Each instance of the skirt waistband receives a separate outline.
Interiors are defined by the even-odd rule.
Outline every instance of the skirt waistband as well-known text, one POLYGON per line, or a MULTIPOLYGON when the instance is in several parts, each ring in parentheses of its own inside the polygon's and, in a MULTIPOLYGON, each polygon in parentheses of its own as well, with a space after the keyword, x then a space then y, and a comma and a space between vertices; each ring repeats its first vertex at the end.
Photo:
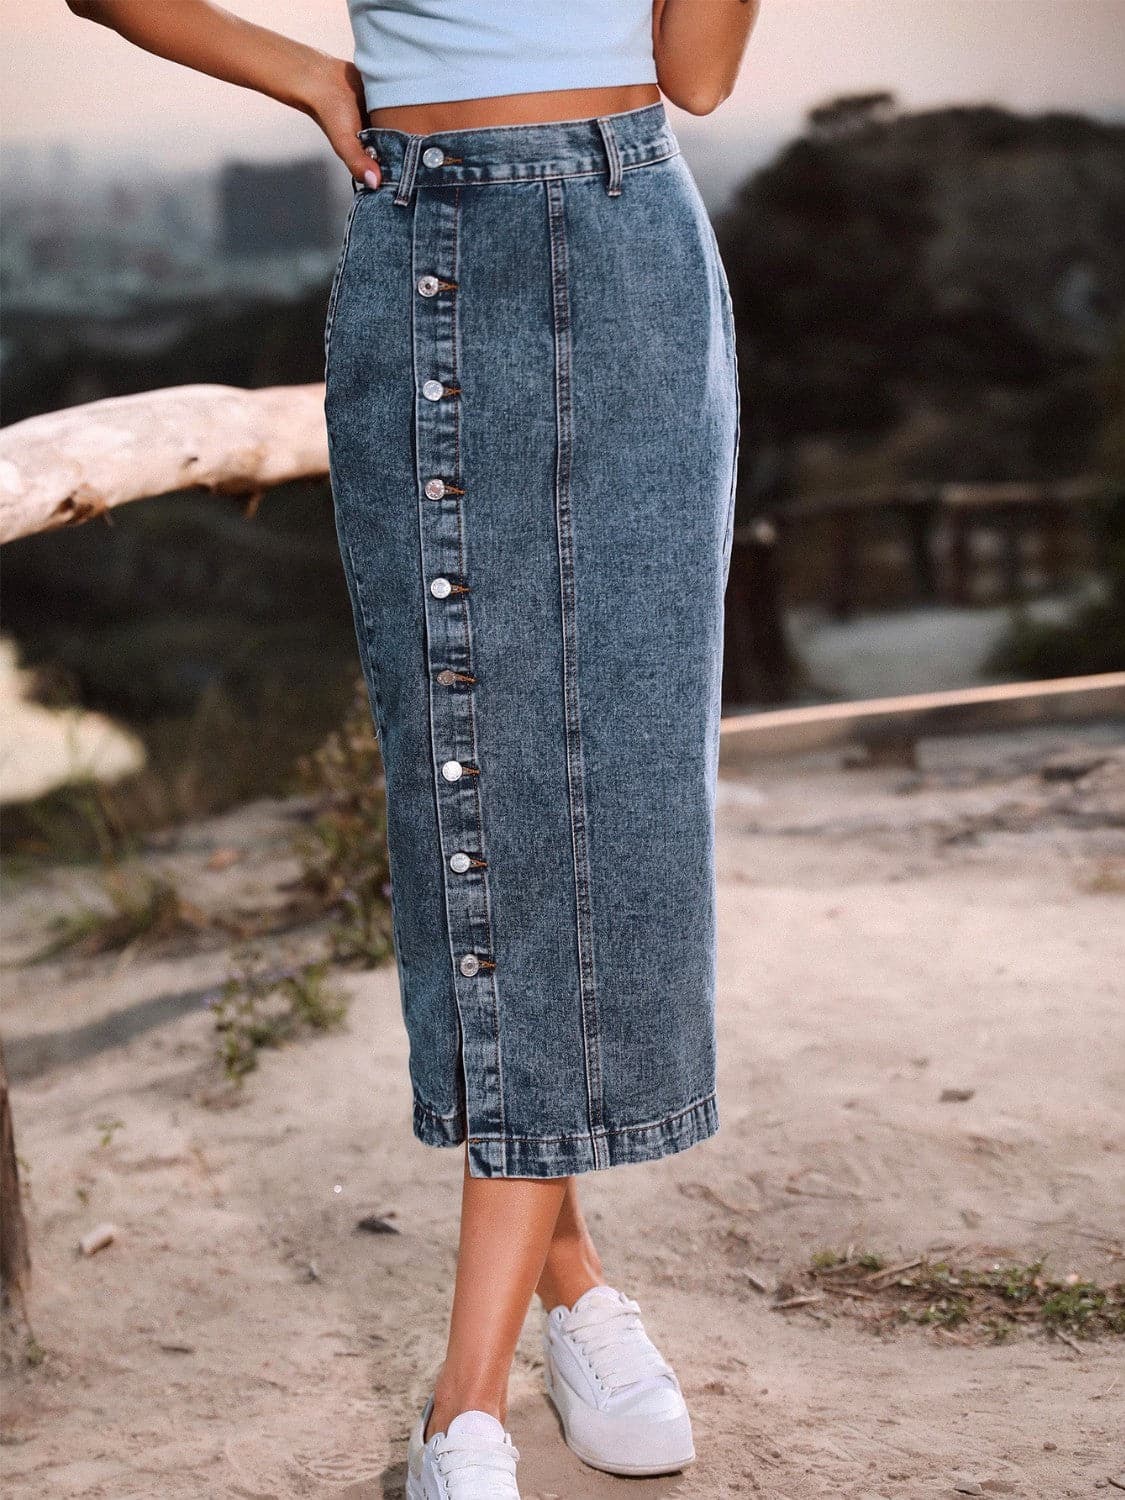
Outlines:
MULTIPOLYGON (((661 102, 635 109, 591 118, 536 124, 457 129, 421 135, 371 125, 355 133, 364 146, 380 162, 385 186, 395 188, 395 202, 408 203, 417 184, 440 187, 480 186, 542 179, 606 175, 609 193, 620 193, 623 173, 677 155, 680 149, 661 102)), ((354 191, 370 191, 357 182, 354 191)))

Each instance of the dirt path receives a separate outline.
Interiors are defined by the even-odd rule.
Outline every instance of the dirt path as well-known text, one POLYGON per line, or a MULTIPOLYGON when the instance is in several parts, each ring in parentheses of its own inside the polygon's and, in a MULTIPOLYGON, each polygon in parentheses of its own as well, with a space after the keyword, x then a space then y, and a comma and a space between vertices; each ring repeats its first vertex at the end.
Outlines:
MULTIPOLYGON (((926 774, 782 766, 721 790, 723 1127, 717 1139, 676 1159, 587 1179, 587 1198, 613 1281, 639 1295, 692 1400, 701 1462, 684 1476, 628 1484, 592 1475, 564 1450, 539 1389, 537 1317, 529 1317, 514 1382, 512 1416, 525 1499, 768 1496, 770 1500, 953 1500, 958 1482, 1029 1500, 1088 1495, 1125 1471, 1125 1385, 1120 1342, 1073 1347, 1036 1336, 992 1347, 913 1327, 885 1340, 819 1306, 778 1313, 746 1274, 773 1288, 823 1248, 1028 1260, 1113 1281, 1125 1276, 1125 1026, 1122 1013, 1125 769, 1089 741, 1066 752, 1045 736, 929 747, 926 774)), ((237 1108, 204 1104, 215 1081, 209 1016, 192 1000, 226 971, 220 953, 173 959, 57 964, 7 973, 4 1033, 24 1075, 15 1088, 18 1140, 30 1177, 40 1365, 8 1374, 1 1461, 7 1496, 131 1500, 400 1497, 406 1431, 440 1355, 455 1228, 458 1157, 412 1143, 394 969, 349 979, 355 999, 346 1031, 267 1055, 237 1108), (72 1035, 130 1007, 148 1005, 129 1040, 75 1050, 72 1035), (77 1237, 103 1219, 119 1226, 118 1241, 89 1260, 74 1255, 77 1237), (398 1234, 357 1233, 358 1219, 391 1215, 398 1234)), ((176 858, 186 880, 216 846, 242 845, 248 858, 209 886, 213 896, 285 876, 276 812, 259 808, 195 831, 176 858)), ((9 953, 27 948, 68 881, 61 877, 8 900, 9 953)))

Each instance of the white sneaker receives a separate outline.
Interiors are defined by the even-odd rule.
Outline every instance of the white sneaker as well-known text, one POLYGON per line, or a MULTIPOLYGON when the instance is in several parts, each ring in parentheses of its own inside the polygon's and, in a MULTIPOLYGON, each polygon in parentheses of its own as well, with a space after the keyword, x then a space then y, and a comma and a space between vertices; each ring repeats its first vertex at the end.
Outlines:
POLYGON ((434 1434, 424 1442, 424 1433, 433 1405, 432 1396, 410 1435, 405 1500, 520 1500, 516 1479, 516 1464, 520 1455, 501 1423, 489 1414, 478 1411, 464 1412, 451 1421, 446 1432, 434 1434))
POLYGON ((638 1476, 673 1472, 688 1466, 695 1458, 690 1418, 676 1375, 645 1333, 637 1303, 610 1287, 598 1286, 585 1293, 570 1309, 562 1305, 551 1310, 546 1325, 546 1390, 561 1418, 567 1444, 576 1455, 592 1467, 617 1475, 638 1476))

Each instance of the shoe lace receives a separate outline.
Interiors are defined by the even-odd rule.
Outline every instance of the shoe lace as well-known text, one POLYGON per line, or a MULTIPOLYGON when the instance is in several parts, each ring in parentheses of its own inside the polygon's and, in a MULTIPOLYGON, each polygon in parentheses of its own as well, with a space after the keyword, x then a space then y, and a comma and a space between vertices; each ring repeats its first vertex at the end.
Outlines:
POLYGON ((504 1442, 450 1439, 443 1436, 438 1442, 435 1452, 436 1463, 451 1500, 520 1500, 516 1480, 516 1464, 520 1456, 517 1448, 508 1440, 504 1442))
POLYGON ((626 1389, 641 1385, 654 1386, 674 1379, 672 1370, 645 1333, 638 1303, 624 1298, 619 1304, 602 1301, 595 1302, 567 1324, 567 1330, 589 1363, 600 1386, 609 1394, 617 1394, 626 1389))

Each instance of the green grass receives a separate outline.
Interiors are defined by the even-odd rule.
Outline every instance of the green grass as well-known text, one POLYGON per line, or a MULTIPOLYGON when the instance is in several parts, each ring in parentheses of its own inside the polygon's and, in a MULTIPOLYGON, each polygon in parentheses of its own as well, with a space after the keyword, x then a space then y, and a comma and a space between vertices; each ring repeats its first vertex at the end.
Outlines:
POLYGON ((109 867, 101 878, 108 904, 101 906, 83 906, 54 919, 49 939, 32 961, 44 961, 66 952, 88 957, 124 950, 140 943, 156 945, 189 933, 196 934, 210 925, 208 919, 182 897, 174 883, 164 877, 152 875, 139 867, 109 867))
POLYGON ((335 916, 330 938, 331 957, 338 962, 371 967, 386 960, 393 951, 384 773, 365 688, 359 682, 345 720, 317 749, 297 763, 301 789, 317 798, 317 813, 300 840, 304 887, 335 916))
POLYGON ((303 962, 286 969, 271 967, 264 952, 254 947, 240 954, 234 973, 226 981, 212 1007, 218 1041, 217 1054, 224 1075, 231 1084, 239 1084, 257 1067, 261 1050, 280 1047, 306 1033, 330 1031, 343 1024, 348 1008, 348 997, 330 981, 330 962, 326 959, 303 962))
POLYGON ((1102 1285, 1076 1274, 1059 1277, 1048 1272, 1042 1259, 1027 1263, 959 1264, 924 1257, 896 1266, 881 1255, 849 1248, 845 1253, 825 1248, 811 1255, 804 1286, 785 1286, 789 1295, 815 1291, 820 1308, 833 1304, 882 1332, 908 1323, 1003 1342, 1020 1332, 1054 1334, 1072 1340, 1125 1335, 1125 1283, 1102 1285))

